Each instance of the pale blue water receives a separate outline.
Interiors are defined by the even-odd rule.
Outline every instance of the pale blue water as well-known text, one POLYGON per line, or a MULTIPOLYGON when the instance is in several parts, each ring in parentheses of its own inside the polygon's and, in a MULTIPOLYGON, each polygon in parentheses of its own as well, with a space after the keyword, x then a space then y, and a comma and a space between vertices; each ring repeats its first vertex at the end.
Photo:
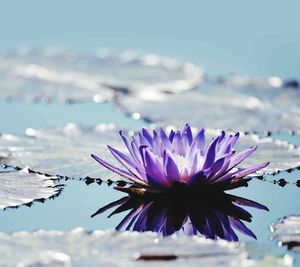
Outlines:
MULTIPOLYGON (((16 209, 9 209, 0 212, 1 224, 1 231, 9 232, 19 230, 27 230, 46 229, 69 230, 81 226, 88 230, 105 229, 114 229, 127 213, 126 212, 116 215, 108 219, 106 218, 112 210, 93 218, 89 217, 101 207, 126 195, 112 189, 113 185, 109 188, 107 184, 98 185, 96 182, 86 186, 85 181, 79 181, 73 180, 65 182, 65 186, 61 194, 56 198, 47 200, 43 203, 34 202, 30 208, 24 205, 16 209)), ((254 179, 250 184, 249 187, 236 189, 227 193, 250 199, 258 202, 268 207, 270 211, 268 212, 251 208, 246 208, 253 216, 253 221, 245 224, 257 235, 258 242, 270 242, 270 232, 269 225, 281 217, 288 214, 295 214, 299 213, 299 206, 297 201, 294 201, 298 198, 300 188, 291 185, 284 188, 273 184, 254 179)), ((254 241, 246 236, 239 235, 241 241, 254 241)))
POLYGON ((102 123, 108 124, 112 123, 121 127, 124 127, 132 129, 140 129, 145 123, 140 120, 134 120, 126 116, 111 102, 98 104, 93 102, 87 103, 67 105, 63 104, 55 103, 46 104, 40 103, 33 104, 21 102, 10 102, 0 101, 0 111, 1 131, 2 133, 23 134, 27 128, 46 128, 61 127, 71 122, 87 125, 94 125, 102 123))

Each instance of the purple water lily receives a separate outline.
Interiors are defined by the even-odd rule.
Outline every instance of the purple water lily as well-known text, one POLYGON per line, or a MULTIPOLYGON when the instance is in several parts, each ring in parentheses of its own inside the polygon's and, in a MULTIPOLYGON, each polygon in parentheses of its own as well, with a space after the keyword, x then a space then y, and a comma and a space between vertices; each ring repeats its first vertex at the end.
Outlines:
POLYGON ((246 150, 236 154, 233 148, 239 138, 239 133, 232 135, 226 136, 224 131, 218 136, 213 139, 206 147, 205 142, 205 131, 203 127, 193 136, 191 128, 187 123, 181 132, 180 130, 174 131, 172 129, 168 135, 162 128, 158 131, 154 130, 152 136, 145 127, 138 135, 138 138, 132 137, 131 141, 126 138, 120 130, 120 134, 128 150, 130 155, 126 155, 114 148, 107 146, 111 153, 124 167, 124 170, 110 164, 92 153, 92 157, 103 166, 133 182, 134 186, 130 188, 118 188, 126 192, 145 192, 160 193, 165 192, 179 185, 187 189, 196 190, 209 187, 221 190, 228 190, 245 184, 246 176, 266 167, 269 163, 264 163, 254 166, 242 169, 236 166, 252 154, 257 149, 257 145, 246 150))

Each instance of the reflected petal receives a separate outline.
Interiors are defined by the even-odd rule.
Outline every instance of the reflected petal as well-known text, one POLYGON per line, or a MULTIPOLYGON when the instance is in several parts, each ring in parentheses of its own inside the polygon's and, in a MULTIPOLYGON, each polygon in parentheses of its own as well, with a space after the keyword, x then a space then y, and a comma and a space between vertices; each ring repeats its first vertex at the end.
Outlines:
MULTIPOLYGON (((236 230, 243 234, 256 239, 255 235, 242 221, 251 222, 252 215, 240 206, 248 206, 266 210, 266 207, 254 201, 223 193, 215 193, 192 194, 190 192, 183 195, 169 194, 154 194, 150 195, 148 194, 141 196, 134 194, 120 200, 120 205, 109 216, 126 211, 130 211, 117 226, 116 230, 130 230, 142 232, 147 231, 151 231, 159 233, 166 236, 176 233, 183 233, 187 235, 202 235, 207 238, 214 239, 224 239, 230 241, 237 241, 238 237, 235 231, 236 230)), ((98 210, 97 215, 107 210, 108 205, 103 208, 98 210)), ((118 200, 110 207, 115 207, 118 200)))

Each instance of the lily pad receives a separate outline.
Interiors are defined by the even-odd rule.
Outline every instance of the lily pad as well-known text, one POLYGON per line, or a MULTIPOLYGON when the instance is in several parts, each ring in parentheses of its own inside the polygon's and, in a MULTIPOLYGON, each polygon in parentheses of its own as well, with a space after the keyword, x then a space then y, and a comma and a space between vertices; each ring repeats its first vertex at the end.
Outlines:
POLYGON ((300 252, 300 216, 298 215, 291 215, 293 216, 288 216, 281 219, 276 223, 272 224, 271 228, 272 234, 272 238, 278 241, 279 241, 280 246, 281 245, 287 246, 288 249, 291 249, 295 251, 300 252))
POLYGON ((246 162, 246 166, 250 166, 255 165, 261 162, 269 161, 270 163, 267 167, 257 173, 266 174, 275 174, 281 171, 289 171, 299 167, 300 165, 300 149, 294 145, 282 140, 269 137, 264 137, 262 138, 255 134, 245 134, 247 135, 242 135, 236 145, 236 150, 241 151, 246 149, 253 145, 258 145, 258 149, 251 157, 247 158, 246 162))
POLYGON ((7 165, 17 166, 22 168, 27 167, 35 171, 52 175, 63 176, 71 178, 78 177, 84 178, 87 177, 104 177, 107 179, 112 178, 112 174, 103 168, 90 157, 90 153, 98 153, 109 159, 110 156, 106 148, 106 144, 112 144, 120 147, 121 141, 114 125, 106 124, 108 125, 101 124, 94 127, 88 127, 80 126, 69 122, 65 127, 43 130, 33 129, 31 128, 26 130, 26 135, 22 136, 7 135, 5 134, 1 136, 0 162, 7 165))
POLYGON ((129 94, 118 98, 118 102, 121 107, 128 112, 133 114, 137 114, 145 119, 158 123, 181 125, 188 121, 191 125, 204 126, 221 129, 232 129, 242 131, 258 131, 262 132, 266 131, 295 130, 299 129, 300 121, 300 104, 299 100, 300 92, 291 88, 280 88, 276 87, 268 88, 225 86, 218 84, 204 84, 195 90, 179 94, 167 94, 161 93, 154 98, 148 99, 143 98, 135 94, 129 94))
POLYGON ((58 177, 51 177, 40 174, 35 173, 31 173, 28 169, 22 169, 22 170, 11 172, 4 172, 0 173, 0 181, 1 185, 0 190, 0 209, 4 209, 10 207, 17 207, 23 204, 29 204, 35 200, 44 200, 53 197, 59 193, 60 189, 56 187, 58 183, 56 181, 58 177))
MULTIPOLYGON (((90 177, 115 180, 119 180, 113 173, 102 167, 90 157, 91 153, 97 154, 109 162, 115 162, 115 160, 106 148, 107 144, 122 150, 126 153, 125 146, 121 139, 115 126, 108 124, 101 124, 91 127, 69 123, 64 127, 60 128, 40 130, 30 128, 26 130, 26 135, 22 136, 4 134, 0 136, 0 163, 16 166, 22 168, 27 167, 35 171, 48 174, 76 178, 81 178, 90 177)), ((285 142, 272 139, 273 138, 260 138, 256 135, 242 135, 239 140, 236 146, 237 152, 255 145, 259 145, 258 150, 243 164, 239 167, 245 167, 268 161, 272 162, 269 166, 260 172, 260 174, 269 173, 273 174, 279 171, 298 167, 300 164, 300 153, 299 149, 285 142)), ((208 134, 212 136, 216 135, 217 131, 207 129, 208 134)), ((126 132, 133 134, 132 130, 126 132)))
POLYGON ((194 266, 198 266, 202 264, 209 266, 267 266, 292 266, 292 262, 291 258, 278 256, 274 255, 266 256, 260 259, 249 259, 247 248, 236 243, 231 243, 223 241, 214 241, 197 238, 181 237, 176 237, 160 239, 157 235, 150 233, 120 233, 97 231, 88 233, 81 228, 77 228, 69 232, 51 231, 40 230, 32 233, 26 232, 17 232, 10 234, 0 233, 0 238, 1 264, 7 266, 117 266, 142 266, 157 265, 158 263, 162 266, 181 266, 185 265, 194 266))
POLYGON ((203 79, 203 72, 197 67, 189 63, 180 63, 174 60, 150 54, 143 55, 131 52, 126 52, 118 54, 108 53, 100 53, 92 55, 79 54, 72 51, 66 51, 54 49, 36 50, 29 49, 23 50, 8 51, 0 56, 0 90, 0 99, 14 99, 36 101, 40 100, 47 101, 56 100, 68 102, 92 100, 99 102, 112 98, 116 92, 137 92, 143 95, 158 91, 170 92, 174 93, 192 89, 199 85, 203 79))

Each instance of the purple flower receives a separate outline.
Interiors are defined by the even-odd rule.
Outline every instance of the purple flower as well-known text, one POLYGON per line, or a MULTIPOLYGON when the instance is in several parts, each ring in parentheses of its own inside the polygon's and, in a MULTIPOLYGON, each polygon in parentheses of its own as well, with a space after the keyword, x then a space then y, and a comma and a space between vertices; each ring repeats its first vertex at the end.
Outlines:
POLYGON ((239 138, 239 133, 232 135, 226 136, 224 131, 218 136, 213 139, 206 147, 205 142, 205 131, 202 127, 194 137, 190 127, 187 123, 182 131, 171 131, 168 135, 162 128, 158 131, 154 130, 152 136, 144 127, 138 135, 138 138, 132 137, 131 141, 126 138, 120 130, 120 134, 129 152, 128 156, 114 148, 107 146, 114 157, 123 165, 124 170, 110 164, 97 156, 92 154, 93 158, 105 167, 135 183, 131 188, 118 188, 126 192, 143 192, 162 193, 178 187, 190 190, 196 190, 203 189, 208 187, 220 190, 228 190, 245 184, 248 179, 245 179, 246 176, 266 167, 269 163, 263 163, 252 167, 241 169, 236 167, 257 149, 257 145, 235 155, 233 147, 239 138))
POLYGON ((237 231, 243 234, 256 239, 255 235, 243 222, 252 222, 252 217, 250 213, 240 206, 246 206, 268 211, 267 207, 254 201, 236 196, 227 194, 223 192, 211 192, 202 194, 192 194, 188 193, 181 198, 175 195, 158 194, 147 197, 136 195, 132 195, 124 197, 101 208, 91 216, 93 217, 113 208, 117 207, 108 217, 121 213, 127 212, 127 214, 116 227, 116 230, 128 230, 141 232, 150 231, 159 233, 166 236, 182 232, 186 235, 202 235, 207 238, 214 239, 224 239, 230 241, 238 241, 237 231))

